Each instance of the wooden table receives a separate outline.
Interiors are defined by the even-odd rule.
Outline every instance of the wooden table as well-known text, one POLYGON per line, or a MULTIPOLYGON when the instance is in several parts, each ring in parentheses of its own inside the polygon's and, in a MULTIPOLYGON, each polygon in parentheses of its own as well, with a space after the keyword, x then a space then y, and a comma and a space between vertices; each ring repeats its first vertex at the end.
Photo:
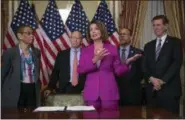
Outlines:
POLYGON ((85 112, 81 111, 75 112, 66 112, 68 111, 60 112, 33 112, 33 109, 27 109, 26 111, 22 110, 14 109, 1 109, 2 113, 1 114, 1 118, 4 119, 13 119, 11 118, 18 119, 67 119, 78 118, 82 119, 91 118, 101 118, 108 119, 106 118, 111 118, 134 119, 138 118, 142 119, 146 118, 155 119, 166 119, 168 118, 175 119, 179 118, 178 115, 173 114, 166 111, 162 109, 139 107, 133 106, 129 106, 127 107, 122 107, 118 110, 101 110, 85 112))

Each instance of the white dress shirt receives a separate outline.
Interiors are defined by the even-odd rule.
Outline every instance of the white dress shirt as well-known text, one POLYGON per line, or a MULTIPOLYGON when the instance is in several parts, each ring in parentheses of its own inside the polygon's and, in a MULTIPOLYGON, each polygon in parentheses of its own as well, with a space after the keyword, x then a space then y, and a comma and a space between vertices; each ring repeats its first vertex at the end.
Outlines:
POLYGON ((159 39, 157 36, 156 47, 156 49, 159 43, 159 40, 161 39, 162 40, 161 43, 161 48, 162 48, 167 37, 167 34, 164 35, 160 38, 159 39))

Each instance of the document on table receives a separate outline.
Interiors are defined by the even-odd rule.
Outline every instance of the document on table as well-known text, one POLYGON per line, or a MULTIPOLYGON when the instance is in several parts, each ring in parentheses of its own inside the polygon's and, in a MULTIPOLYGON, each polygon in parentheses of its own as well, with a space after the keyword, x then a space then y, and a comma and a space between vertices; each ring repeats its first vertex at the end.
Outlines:
POLYGON ((42 106, 44 107, 39 107, 34 110, 33 112, 47 111, 64 111, 64 108, 66 107, 62 106, 42 106))
POLYGON ((96 109, 92 106, 67 106, 67 109, 65 110, 70 111, 92 111, 96 109))

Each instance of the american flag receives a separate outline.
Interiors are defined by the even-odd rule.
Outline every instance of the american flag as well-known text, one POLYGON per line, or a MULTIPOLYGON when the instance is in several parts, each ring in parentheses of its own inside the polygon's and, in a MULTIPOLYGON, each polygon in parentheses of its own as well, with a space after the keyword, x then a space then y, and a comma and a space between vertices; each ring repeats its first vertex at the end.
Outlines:
POLYGON ((55 61, 57 55, 59 51, 64 50, 70 47, 71 46, 70 43, 69 38, 66 32, 65 31, 65 27, 62 20, 60 15, 55 1, 54 0, 50 0, 48 4, 44 14, 41 20, 41 23, 40 30, 44 40, 44 46, 46 50, 45 52, 48 59, 48 70, 49 74, 51 74, 55 61))
POLYGON ((36 18, 34 13, 30 6, 28 1, 26 0, 21 0, 18 8, 8 29, 7 34, 6 34, 3 46, 3 50, 7 50, 5 49, 13 47, 17 44, 18 44, 18 41, 15 34, 17 29, 20 25, 28 25, 35 30, 33 34, 35 39, 34 40, 34 46, 40 49, 41 51, 41 58, 40 75, 40 80, 44 86, 45 85, 46 85, 48 80, 49 80, 48 74, 46 68, 46 58, 44 52, 43 44, 43 40, 39 30, 38 27, 36 18))
POLYGON ((66 24, 66 29, 69 36, 72 34, 70 33, 76 30, 80 31, 82 33, 83 39, 83 45, 86 46, 88 45, 88 43, 86 39, 86 35, 88 27, 89 21, 81 4, 79 0, 75 0, 75 3, 74 3, 67 19, 66 24))
POLYGON ((99 5, 97 9, 94 18, 93 16, 93 20, 97 20, 102 21, 105 25, 107 29, 109 35, 109 39, 110 43, 118 47, 119 45, 119 36, 117 32, 116 26, 114 22, 113 18, 109 10, 106 2, 104 1, 106 0, 102 0, 99 5))

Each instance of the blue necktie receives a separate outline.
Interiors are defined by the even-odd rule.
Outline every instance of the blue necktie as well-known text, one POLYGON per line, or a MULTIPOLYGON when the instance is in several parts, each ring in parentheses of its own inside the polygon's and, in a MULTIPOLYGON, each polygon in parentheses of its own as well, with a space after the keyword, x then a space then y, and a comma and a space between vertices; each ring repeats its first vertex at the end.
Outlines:
POLYGON ((126 59, 126 54, 125 53, 126 49, 124 47, 122 50, 121 58, 121 62, 124 63, 125 63, 126 59))

